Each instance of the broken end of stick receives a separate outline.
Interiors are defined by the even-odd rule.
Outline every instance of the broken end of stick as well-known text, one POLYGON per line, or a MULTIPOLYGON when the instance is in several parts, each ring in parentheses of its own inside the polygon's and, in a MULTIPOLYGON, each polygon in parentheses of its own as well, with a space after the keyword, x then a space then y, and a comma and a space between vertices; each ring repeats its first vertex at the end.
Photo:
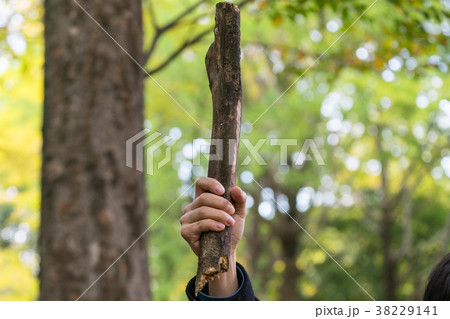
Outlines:
POLYGON ((221 273, 226 272, 228 271, 229 267, 229 259, 228 255, 224 255, 219 258, 219 261, 217 267, 209 267, 202 272, 202 273, 197 275, 195 287, 195 294, 196 298, 198 296, 198 292, 202 290, 206 284, 208 282, 216 278, 219 278, 221 273))
POLYGON ((239 8, 237 4, 232 3, 230 2, 224 1, 222 2, 218 2, 216 5, 216 12, 219 9, 223 10, 227 8, 229 8, 237 12, 239 12, 239 8))

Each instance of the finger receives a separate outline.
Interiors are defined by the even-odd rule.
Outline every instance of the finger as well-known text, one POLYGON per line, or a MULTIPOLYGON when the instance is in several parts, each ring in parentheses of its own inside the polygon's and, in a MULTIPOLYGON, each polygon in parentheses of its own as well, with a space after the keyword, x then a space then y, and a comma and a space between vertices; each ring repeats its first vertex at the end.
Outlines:
POLYGON ((184 207, 184 215, 195 209, 204 206, 206 206, 222 210, 229 214, 234 214, 235 210, 234 206, 226 199, 220 196, 210 193, 203 193, 196 197, 193 202, 189 204, 184 207))
POLYGON ((246 193, 236 186, 231 189, 231 195, 235 203, 236 214, 242 216, 240 217, 245 217, 246 211, 246 201, 247 197, 246 193))
POLYGON ((186 224, 182 226, 181 232, 183 237, 187 240, 194 238, 198 238, 201 234, 202 233, 208 231, 220 231, 224 229, 225 225, 214 220, 210 219, 204 219, 191 224, 186 224))
POLYGON ((194 200, 190 205, 189 210, 193 210, 196 208, 203 207, 201 206, 206 206, 222 210, 230 214, 234 214, 235 210, 234 206, 226 199, 220 196, 210 193, 203 193, 194 200))
POLYGON ((235 222, 233 218, 228 214, 221 210, 205 206, 203 206, 189 212, 181 217, 180 221, 182 225, 186 223, 192 224, 201 220, 207 219, 211 219, 228 226, 232 226, 235 222))
POLYGON ((195 197, 197 197, 201 194, 206 192, 210 192, 216 194, 216 195, 220 195, 224 194, 225 190, 224 188, 216 179, 207 177, 202 177, 198 178, 195 184, 195 197))

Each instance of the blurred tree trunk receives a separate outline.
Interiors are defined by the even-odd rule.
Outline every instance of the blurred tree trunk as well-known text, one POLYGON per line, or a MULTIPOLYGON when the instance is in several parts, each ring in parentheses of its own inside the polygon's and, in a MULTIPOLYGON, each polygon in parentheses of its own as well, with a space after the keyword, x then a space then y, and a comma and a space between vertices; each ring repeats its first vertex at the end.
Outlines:
POLYGON ((283 209, 280 210, 276 205, 275 209, 279 211, 277 215, 277 223, 274 223, 273 229, 273 233, 279 241, 281 245, 281 259, 285 266, 283 273, 282 282, 279 288, 279 300, 293 301, 300 300, 300 290, 298 286, 302 274, 296 265, 296 261, 301 251, 300 242, 303 232, 296 223, 292 219, 297 220, 300 224, 302 222, 296 208, 296 191, 282 185, 276 182, 273 177, 275 174, 272 170, 272 174, 267 176, 267 184, 274 192, 275 199, 280 192, 286 195, 289 203, 289 209, 287 212, 283 209))
MULTIPOLYGON (((75 300, 146 230, 146 208, 144 182, 144 175, 125 166, 125 141, 143 128, 143 72, 99 26, 73 1, 45 0, 45 88, 43 134, 41 225, 39 246, 41 257, 40 284, 40 300, 75 300)), ((82 300, 146 300, 150 298, 146 239, 145 235, 95 283, 84 296, 82 300)), ((142 56, 141 0, 79 1, 80 5, 132 56, 141 64, 142 56)))
POLYGON ((300 300, 300 290, 298 286, 300 281, 301 273, 296 264, 296 261, 301 251, 300 246, 300 239, 303 232, 291 218, 293 218, 301 223, 296 208, 296 193, 285 192, 288 197, 288 201, 291 209, 288 212, 291 217, 289 217, 285 212, 281 213, 279 217, 280 218, 279 223, 276 227, 276 233, 281 243, 282 249, 282 259, 285 265, 283 273, 282 285, 280 287, 279 296, 280 300, 300 300))
POLYGON ((253 274, 257 274, 259 269, 259 264, 261 256, 261 253, 266 244, 265 237, 261 235, 260 229, 261 225, 262 219, 258 212, 258 208, 261 202, 261 197, 260 192, 254 192, 250 194, 254 200, 254 213, 247 216, 249 225, 248 230, 245 234, 249 248, 250 259, 249 264, 249 271, 253 274))
POLYGON ((249 273, 252 280, 252 284, 257 296, 262 300, 267 299, 270 282, 274 275, 273 266, 274 263, 277 259, 277 254, 274 254, 271 248, 272 234, 272 229, 271 224, 266 222, 261 216, 258 211, 258 208, 262 201, 261 198, 261 192, 257 190, 249 193, 254 200, 254 206, 249 210, 253 210, 248 215, 246 222, 247 226, 247 231, 244 233, 248 247, 249 255, 249 273), (266 232, 262 230, 266 227, 266 232))
POLYGON ((384 300, 388 300, 392 301, 397 300, 397 259, 394 255, 393 250, 391 223, 392 223, 392 215, 390 210, 382 202, 382 215, 380 231, 381 239, 382 243, 383 263, 383 280, 384 300))
POLYGON ((383 290, 384 300, 392 301, 397 300, 397 259, 394 255, 393 251, 392 234, 391 226, 392 220, 391 211, 385 207, 382 207, 382 217, 380 231, 381 239, 382 243, 383 263, 383 290))
MULTIPOLYGON (((388 163, 386 157, 383 152, 380 134, 376 136, 376 144, 380 155, 380 159, 382 167, 381 174, 381 189, 382 197, 380 205, 381 211, 380 228, 380 233, 383 261, 383 299, 386 300, 393 301, 397 300, 397 288, 398 284, 397 277, 398 276, 397 271, 398 261, 394 251, 393 238, 393 228, 392 226, 394 218, 394 208, 391 204, 391 200, 389 197, 389 185, 387 167, 388 169, 388 163)), ((378 128, 380 132, 382 128, 378 128)))

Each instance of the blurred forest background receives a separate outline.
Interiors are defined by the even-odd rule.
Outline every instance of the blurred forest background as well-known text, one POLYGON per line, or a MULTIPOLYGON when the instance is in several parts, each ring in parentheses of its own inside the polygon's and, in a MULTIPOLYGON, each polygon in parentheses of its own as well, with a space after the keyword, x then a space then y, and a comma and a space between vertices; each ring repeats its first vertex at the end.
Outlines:
MULTIPOLYGON (((279 149, 265 143, 261 148, 266 165, 258 165, 254 160, 239 169, 239 184, 248 194, 249 211, 244 238, 238 249, 238 259, 249 271, 256 294, 261 300, 368 300, 368 296, 283 211, 289 212, 375 299, 421 300, 427 276, 433 266, 450 248, 450 77, 448 71, 450 60, 450 0, 405 0, 277 1, 244 1, 241 10, 243 106, 242 138, 249 138, 254 146, 259 138, 279 138, 314 139, 325 162, 324 167, 305 159, 300 146, 289 146, 288 165, 280 165, 279 149), (327 51, 329 47, 350 26, 349 30, 327 51), (359 16, 371 5, 370 9, 352 26, 359 16), (280 100, 276 99, 295 82, 280 100), (278 199, 276 205, 268 194, 278 199)), ((37 0, 0 0, 0 300, 37 300, 39 293, 38 275, 40 259, 37 245, 40 221, 40 176, 42 137, 44 40, 43 3, 37 0)), ((173 137, 172 162, 146 177, 149 225, 154 222, 195 179, 206 174, 206 160, 199 166, 192 163, 202 155, 198 145, 210 137, 211 100, 204 63, 205 54, 213 40, 214 6, 212 1, 143 1, 144 45, 150 56, 145 68, 200 123, 198 127, 150 78, 145 80, 145 127, 173 137)), ((196 271, 196 258, 179 234, 179 219, 183 208, 192 198, 192 194, 181 199, 150 229, 148 243, 150 286, 153 300, 185 300, 184 287, 196 271)), ((240 163, 250 154, 241 146, 240 163)))

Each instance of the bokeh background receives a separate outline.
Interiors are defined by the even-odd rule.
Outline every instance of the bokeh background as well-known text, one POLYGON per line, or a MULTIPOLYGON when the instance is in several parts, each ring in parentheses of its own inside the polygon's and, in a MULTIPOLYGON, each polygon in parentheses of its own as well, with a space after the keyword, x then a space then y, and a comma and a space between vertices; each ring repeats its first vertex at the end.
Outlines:
MULTIPOLYGON (((421 300, 427 277, 433 266, 450 249, 450 78, 449 74, 450 0, 369 0, 309 0, 273 1, 245 1, 241 8, 243 104, 242 135, 253 143, 262 138, 314 139, 325 162, 324 166, 305 160, 300 145, 288 147, 288 165, 280 165, 279 149, 264 143, 260 152, 268 165, 258 165, 255 161, 239 168, 238 184, 248 193, 248 216, 244 238, 238 249, 238 260, 248 269, 257 296, 264 300, 369 300, 367 296, 284 211, 288 212, 376 299, 421 300), (292 83, 291 88, 261 117, 257 119, 292 83), (371 5, 370 9, 355 23, 359 16, 371 5), (349 30, 329 49, 350 25, 349 30), (264 192, 253 180, 264 186, 264 192)), ((40 219, 39 215, 44 48, 42 0, 0 0, 0 300, 34 300, 38 298, 39 253, 37 247, 40 219)), ((172 161, 147 178, 148 223, 155 221, 180 193, 206 172, 207 161, 198 146, 210 137, 211 100, 204 63, 205 54, 213 39, 214 1, 143 1, 145 46, 149 48, 156 35, 152 20, 164 25, 192 5, 191 10, 172 28, 157 37, 157 45, 147 65, 155 79, 201 123, 198 127, 150 78, 145 81, 145 126, 174 138, 172 161), (201 165, 193 165, 194 158, 202 156, 201 165)), ((193 197, 187 196, 175 204, 149 231, 150 284, 153 300, 185 300, 184 287, 196 271, 196 258, 179 235, 179 219, 183 208, 193 197)), ((250 154, 241 147, 240 161, 250 154)))

